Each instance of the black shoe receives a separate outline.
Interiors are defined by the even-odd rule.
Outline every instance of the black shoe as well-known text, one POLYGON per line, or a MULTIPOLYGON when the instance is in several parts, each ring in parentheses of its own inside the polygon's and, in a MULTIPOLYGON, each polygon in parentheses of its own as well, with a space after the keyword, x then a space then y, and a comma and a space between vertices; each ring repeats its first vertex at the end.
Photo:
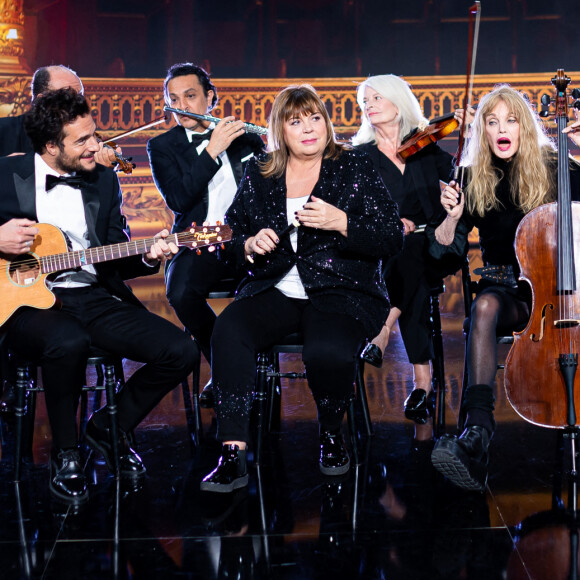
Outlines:
POLYGON ((79 504, 86 502, 89 496, 86 481, 85 475, 82 469, 79 450, 75 449, 59 450, 55 450, 51 453, 49 489, 52 494, 59 499, 68 503, 79 504))
POLYGON ((238 446, 233 444, 227 445, 224 444, 222 448, 222 454, 219 459, 217 467, 201 481, 200 488, 203 491, 208 491, 220 493, 228 493, 240 488, 247 486, 249 479, 246 466, 246 450, 240 450, 238 446))
POLYGON ((429 418, 434 415, 435 403, 435 393, 431 390, 428 394, 423 388, 418 388, 413 390, 404 403, 404 413, 406 418, 413 421, 418 424, 425 424, 429 418))
POLYGON ((211 379, 204 387, 199 395, 199 407, 207 409, 214 408, 215 404, 215 400, 212 385, 211 379))
POLYGON ((383 354, 380 348, 376 345, 372 343, 368 343, 361 352, 360 357, 362 359, 366 362, 378 368, 381 368, 383 361, 383 354))
POLYGON ((457 486, 467 490, 484 491, 487 483, 488 452, 490 437, 488 431, 482 426, 470 426, 465 429, 459 438, 455 436, 443 435, 437 442, 431 455, 431 460, 435 468, 457 486))
POLYGON ((2 393, 0 400, 0 413, 7 414, 13 414, 16 409, 16 390, 15 386, 5 381, 3 386, 2 393))
MULTIPOLYGON (((120 475, 125 478, 135 479, 145 475, 146 469, 140 457, 131 447, 124 433, 119 432, 118 439, 119 465, 120 475)), ((85 435, 87 443, 95 450, 99 451, 104 457, 107 467, 114 473, 114 461, 109 429, 103 429, 96 425, 93 414, 86 427, 85 435)))
POLYGON ((328 431, 322 431, 320 435, 320 468, 322 473, 326 475, 340 475, 348 472, 350 465, 349 455, 343 437, 341 433, 332 433, 328 431))

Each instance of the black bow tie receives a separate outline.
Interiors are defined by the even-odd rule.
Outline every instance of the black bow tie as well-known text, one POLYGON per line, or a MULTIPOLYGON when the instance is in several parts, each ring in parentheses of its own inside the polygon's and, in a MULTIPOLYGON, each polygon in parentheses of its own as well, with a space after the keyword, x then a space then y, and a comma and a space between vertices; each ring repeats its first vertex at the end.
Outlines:
POLYGON ((46 190, 47 192, 58 185, 63 184, 79 189, 85 184, 85 180, 79 176, 62 176, 46 175, 46 190))
POLYGON ((191 139, 190 143, 194 146, 196 147, 200 145, 203 141, 208 140, 208 141, 211 139, 212 131, 211 129, 210 131, 202 133, 197 133, 195 132, 191 133, 191 139))

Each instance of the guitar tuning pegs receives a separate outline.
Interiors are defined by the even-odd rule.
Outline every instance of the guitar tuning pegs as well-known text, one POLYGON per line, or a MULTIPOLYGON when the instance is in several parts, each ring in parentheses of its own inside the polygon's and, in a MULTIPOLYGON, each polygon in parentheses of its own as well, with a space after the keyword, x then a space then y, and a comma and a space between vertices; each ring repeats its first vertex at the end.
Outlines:
POLYGON ((541 109, 539 113, 540 118, 544 118, 548 117, 550 113, 549 108, 551 101, 551 97, 547 94, 543 94, 541 98, 541 109))

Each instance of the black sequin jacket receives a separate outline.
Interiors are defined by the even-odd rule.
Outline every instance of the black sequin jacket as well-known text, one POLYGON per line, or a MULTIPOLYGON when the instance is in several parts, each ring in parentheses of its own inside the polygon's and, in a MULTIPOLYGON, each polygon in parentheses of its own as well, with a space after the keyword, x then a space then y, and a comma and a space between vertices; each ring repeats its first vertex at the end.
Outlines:
POLYGON ((287 227, 285 176, 265 179, 260 173, 258 162, 264 155, 250 160, 235 198, 226 215, 226 221, 232 228, 234 235, 226 253, 239 265, 244 264, 248 271, 237 292, 237 300, 252 296, 274 286, 295 264, 309 298, 314 306, 322 311, 346 313, 359 320, 371 338, 377 334, 385 321, 390 308, 386 288, 381 275, 381 260, 400 251, 403 243, 403 231, 397 208, 368 156, 362 152, 344 151, 338 160, 323 159, 319 179, 311 194, 346 212, 348 220, 347 238, 335 231, 315 229, 302 226, 298 229, 298 250, 294 253, 288 236, 282 236, 278 247, 271 253, 264 256, 255 255, 255 264, 245 261, 244 242, 264 228, 270 228, 279 233, 287 227))

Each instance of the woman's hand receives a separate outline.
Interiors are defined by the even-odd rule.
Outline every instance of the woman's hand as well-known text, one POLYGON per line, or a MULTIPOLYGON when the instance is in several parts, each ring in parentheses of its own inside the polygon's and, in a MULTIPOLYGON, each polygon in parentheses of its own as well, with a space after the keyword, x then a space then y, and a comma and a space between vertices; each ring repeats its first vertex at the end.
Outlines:
MULTIPOLYGON (((468 130, 470 128, 475 116, 475 109, 468 106, 467 110, 466 121, 468 130)), ((456 109, 454 112, 454 116, 461 126, 464 116, 464 109, 456 109)))
POLYGON ((330 230, 337 231, 346 237, 348 224, 347 215, 345 212, 315 196, 311 196, 311 201, 307 202, 302 209, 297 212, 297 216, 301 224, 307 227, 318 229, 330 230))
POLYGON ((269 228, 264 228, 255 235, 247 239, 244 246, 245 254, 249 261, 252 261, 251 258, 252 254, 264 255, 274 250, 279 242, 279 239, 275 231, 269 228))
POLYGON ((404 227, 404 234, 405 236, 415 231, 416 227, 415 223, 405 218, 401 218, 401 222, 403 223, 404 227))
POLYGON ((464 198, 463 193, 459 186, 455 181, 452 181, 444 186, 443 182, 441 182, 442 187, 442 191, 440 199, 442 205, 446 211, 449 218, 457 222, 463 213, 464 207, 464 198))
POLYGON ((575 145, 580 147, 580 112, 574 108, 574 111, 576 120, 570 125, 564 129, 563 129, 562 133, 567 134, 572 141, 573 141, 575 145))

